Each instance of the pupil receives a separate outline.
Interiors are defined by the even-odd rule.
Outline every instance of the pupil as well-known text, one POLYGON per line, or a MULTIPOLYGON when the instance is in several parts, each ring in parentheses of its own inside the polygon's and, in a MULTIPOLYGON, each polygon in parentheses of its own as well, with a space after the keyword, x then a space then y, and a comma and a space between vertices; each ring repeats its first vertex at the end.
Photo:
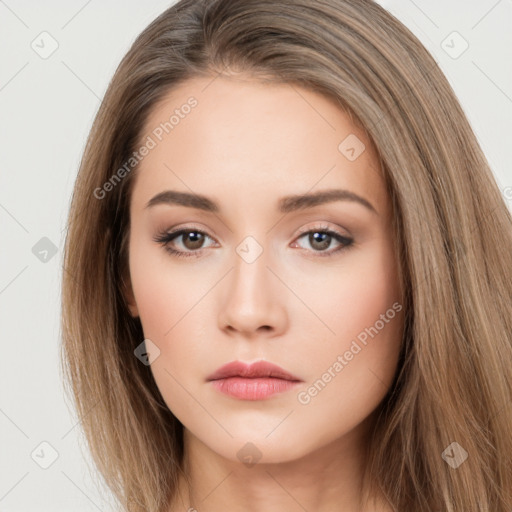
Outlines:
POLYGON ((328 247, 329 245, 329 241, 330 235, 326 234, 328 233, 323 233, 315 232, 310 235, 314 242, 319 243, 320 243, 320 247, 318 248, 324 249, 328 247))
POLYGON ((189 232, 186 234, 186 238, 192 239, 191 244, 193 246, 188 248, 197 248, 201 246, 202 240, 202 235, 196 232, 189 232))

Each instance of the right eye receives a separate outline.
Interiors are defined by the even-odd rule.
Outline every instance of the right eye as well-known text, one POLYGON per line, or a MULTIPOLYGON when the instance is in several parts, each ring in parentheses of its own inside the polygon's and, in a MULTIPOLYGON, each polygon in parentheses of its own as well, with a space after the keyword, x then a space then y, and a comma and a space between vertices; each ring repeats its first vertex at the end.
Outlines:
POLYGON ((178 257, 191 257, 189 256, 197 257, 202 252, 202 248, 194 246, 202 245, 205 237, 211 238, 207 234, 200 230, 192 228, 185 229, 183 228, 174 231, 161 233, 153 240, 163 245, 165 250, 166 250, 172 255, 178 257), (188 251, 172 249, 171 242, 183 236, 183 242, 188 236, 193 247, 188 251))
POLYGON ((302 232, 301 236, 297 237, 300 239, 306 236, 310 246, 314 247, 315 244, 319 244, 318 249, 313 251, 321 257, 329 257, 342 251, 349 249, 352 245, 354 241, 353 239, 342 235, 335 231, 329 229, 325 225, 324 227, 311 229, 302 232), (323 250, 327 247, 330 246, 333 239, 342 245, 336 249, 329 251, 323 250))

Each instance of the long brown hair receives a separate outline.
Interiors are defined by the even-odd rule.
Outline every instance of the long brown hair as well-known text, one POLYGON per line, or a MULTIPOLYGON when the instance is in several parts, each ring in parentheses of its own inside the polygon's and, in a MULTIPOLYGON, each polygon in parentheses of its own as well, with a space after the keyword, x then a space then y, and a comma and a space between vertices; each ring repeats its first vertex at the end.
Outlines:
POLYGON ((368 0, 181 0, 161 14, 140 34, 120 64, 110 84, 90 132, 73 193, 64 252, 62 291, 62 366, 94 460, 103 478, 126 510, 164 512, 174 496, 183 461, 182 426, 166 406, 147 367, 133 353, 144 338, 139 318, 131 318, 125 300, 128 264, 129 203, 136 167, 125 166, 147 135, 142 131, 149 112, 174 86, 190 78, 240 72, 259 80, 303 86, 331 97, 364 128, 377 149, 392 201, 397 254, 404 289, 406 318, 400 363, 393 386, 381 406, 368 448, 367 485, 384 493, 396 512, 464 511, 509 512, 512 508, 512 218, 476 138, 446 78, 420 41, 384 8, 368 0))

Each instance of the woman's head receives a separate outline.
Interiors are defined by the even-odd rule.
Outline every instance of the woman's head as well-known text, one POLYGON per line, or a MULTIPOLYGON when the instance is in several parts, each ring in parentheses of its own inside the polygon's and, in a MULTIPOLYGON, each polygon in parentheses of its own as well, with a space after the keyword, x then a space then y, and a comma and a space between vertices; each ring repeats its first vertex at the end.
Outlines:
MULTIPOLYGON (((94 124, 82 162, 71 206, 63 278, 63 328, 66 369, 81 412, 96 408, 82 420, 95 460, 113 490, 135 510, 162 510, 175 488, 183 458, 183 424, 197 439, 232 461, 249 441, 261 451, 261 462, 289 461, 332 443, 367 419, 368 480, 383 491, 397 508, 474 507, 479 499, 497 509, 500 485, 511 485, 505 461, 492 456, 492 450, 511 453, 505 427, 510 411, 499 411, 510 396, 506 364, 510 362, 510 282, 504 281, 512 248, 511 219, 463 112, 435 61, 408 30, 374 2, 246 1, 181 1, 157 18, 138 38, 116 71, 94 124), (220 365, 236 359, 248 362, 263 359, 279 364, 301 380, 296 389, 259 402, 238 401, 213 389, 206 377, 220 365), (350 196, 306 209, 305 195, 340 188, 364 198, 359 202, 350 196), (455 440, 471 455, 455 472, 440 455, 455 440), (165 204, 152 198, 168 190, 189 194, 201 208, 165 204), (199 257, 177 258, 164 245, 183 252, 201 251, 199 257), (188 228, 196 237, 177 236, 171 244, 168 232, 188 228), (150 366, 140 357, 142 340, 152 356, 150 366), (311 236, 326 230, 338 233, 346 247, 333 236, 311 236), (197 196, 204 195, 218 203, 217 209, 197 196), (291 409, 295 412, 269 435, 291 409), (279 199, 293 194, 298 201, 279 199), (333 252, 329 258, 314 252, 333 252)), ((160 199, 185 198, 170 193, 160 199)))
POLYGON ((394 377, 401 344, 402 302, 392 226, 392 207, 379 166, 378 157, 364 133, 339 108, 337 104, 316 93, 293 86, 263 84, 246 79, 217 77, 188 80, 173 90, 150 114, 142 131, 142 140, 158 139, 151 133, 190 97, 197 98, 197 106, 151 149, 138 166, 131 196, 129 254, 130 314, 140 318, 145 336, 159 348, 150 368, 166 404, 183 425, 204 443, 228 459, 237 461, 241 450, 248 441, 261 453, 260 463, 295 460, 348 434, 374 411, 390 387, 394 377), (208 381, 208 375, 232 360, 251 362, 263 359, 281 366, 302 381, 294 389, 258 403, 224 396, 208 381), (294 412, 281 426, 284 413, 294 412))

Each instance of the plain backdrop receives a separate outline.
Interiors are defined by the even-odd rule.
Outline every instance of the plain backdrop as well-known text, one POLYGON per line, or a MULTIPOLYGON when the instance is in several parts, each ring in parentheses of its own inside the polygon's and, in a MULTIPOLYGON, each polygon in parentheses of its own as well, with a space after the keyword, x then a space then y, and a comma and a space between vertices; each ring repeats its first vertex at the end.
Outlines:
MULTIPOLYGON (((60 290, 65 221, 78 165, 91 124, 114 71, 136 36, 158 15, 174 3, 167 1, 138 2, 134 0, 76 0, 70 1, 0 0, 0 133, 1 149, 0 224, 1 228, 0 275, 1 354, 0 359, 0 510, 4 512, 25 511, 52 512, 112 510, 108 490, 96 487, 77 418, 65 402, 58 359, 60 340, 60 290)), ((512 208, 512 0, 381 0, 381 4, 408 26, 431 52, 453 86, 490 163, 501 191, 512 208)))

